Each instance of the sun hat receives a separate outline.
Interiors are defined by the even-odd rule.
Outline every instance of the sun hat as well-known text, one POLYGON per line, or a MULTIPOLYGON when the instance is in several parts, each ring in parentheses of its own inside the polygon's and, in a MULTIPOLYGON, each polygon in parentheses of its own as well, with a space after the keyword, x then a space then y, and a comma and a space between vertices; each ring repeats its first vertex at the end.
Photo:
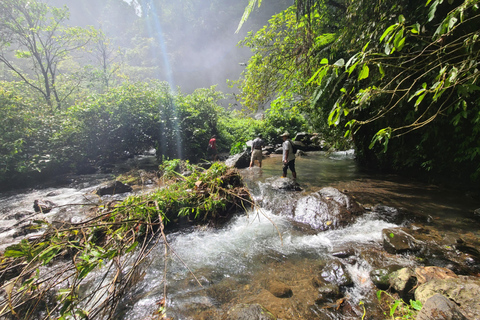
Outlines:
POLYGON ((281 135, 279 136, 281 137, 285 137, 283 136, 288 137, 289 137, 289 133, 290 132, 286 131, 281 135))

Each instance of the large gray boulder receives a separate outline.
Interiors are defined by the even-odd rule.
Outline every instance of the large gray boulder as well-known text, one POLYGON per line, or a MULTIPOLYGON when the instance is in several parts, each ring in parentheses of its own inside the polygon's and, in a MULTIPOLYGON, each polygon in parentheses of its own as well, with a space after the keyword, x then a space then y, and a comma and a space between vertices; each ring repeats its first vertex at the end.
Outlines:
POLYGON ((322 231, 344 227, 354 222, 359 214, 364 212, 363 208, 350 197, 333 188, 324 188, 317 192, 309 195, 298 200, 293 218, 295 222, 301 223, 305 224, 318 231, 322 231))
POLYGON ((229 167, 240 169, 249 167, 250 163, 251 155, 250 150, 247 149, 247 150, 232 156, 225 160, 225 164, 229 167))

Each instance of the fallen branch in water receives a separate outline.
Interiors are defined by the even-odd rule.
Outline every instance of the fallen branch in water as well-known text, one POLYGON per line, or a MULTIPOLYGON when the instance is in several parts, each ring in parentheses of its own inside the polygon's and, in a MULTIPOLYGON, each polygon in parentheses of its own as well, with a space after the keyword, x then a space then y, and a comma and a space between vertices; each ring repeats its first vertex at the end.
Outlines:
MULTIPOLYGON (((128 291, 143 277, 146 259, 158 244, 164 243, 165 261, 169 252, 173 254, 192 272, 168 244, 164 228, 181 222, 191 224, 216 222, 240 208, 245 209, 253 204, 250 195, 243 185, 242 179, 236 170, 230 169, 220 163, 216 163, 208 170, 191 166, 192 175, 175 181, 149 194, 129 197, 114 207, 97 207, 93 218, 74 224, 66 223, 62 226, 54 225, 45 221, 36 221, 37 227, 46 229, 43 235, 34 239, 24 239, 20 243, 7 248, 0 261, 0 281, 3 293, 0 294, 0 318, 33 319, 66 319, 70 317, 80 319, 93 318, 111 319, 115 318, 118 304, 128 291), (102 276, 94 278, 93 271, 103 270, 102 276), (94 281, 95 285, 88 285, 89 289, 82 289, 88 281, 94 281)), ((167 296, 167 286, 164 278, 164 302, 167 296)), ((166 301, 161 307, 166 308, 166 301)), ((198 279, 194 276, 196 281, 201 285, 198 279)))

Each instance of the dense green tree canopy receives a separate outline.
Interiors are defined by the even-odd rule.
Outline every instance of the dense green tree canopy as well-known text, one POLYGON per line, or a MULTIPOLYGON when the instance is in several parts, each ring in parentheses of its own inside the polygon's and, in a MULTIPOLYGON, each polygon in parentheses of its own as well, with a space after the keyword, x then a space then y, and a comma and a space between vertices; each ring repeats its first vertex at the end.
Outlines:
POLYGON ((270 20, 269 25, 255 34, 250 34, 242 44, 251 47, 254 53, 242 78, 238 83, 245 106, 254 109, 267 101, 288 95, 297 96, 297 105, 313 119, 314 126, 321 128, 327 123, 343 128, 347 137, 353 137, 359 160, 366 164, 388 169, 420 171, 424 170, 459 177, 469 176, 477 180, 480 174, 479 160, 480 156, 478 80, 479 20, 478 0, 453 1, 431 0, 420 3, 405 1, 357 1, 349 3, 318 0, 307 1, 297 1, 295 6, 270 20))
POLYGON ((0 11, 2 19, 0 21, 0 61, 18 78, 39 94, 51 105, 54 100, 59 107, 77 87, 79 78, 72 81, 66 76, 59 80, 62 75, 60 64, 71 57, 73 52, 83 48, 96 36, 96 31, 92 29, 86 29, 78 27, 69 27, 64 24, 69 15, 69 9, 50 7, 42 2, 21 0, 5 0, 0 3, 0 11), (24 62, 19 60, 28 60, 24 62))

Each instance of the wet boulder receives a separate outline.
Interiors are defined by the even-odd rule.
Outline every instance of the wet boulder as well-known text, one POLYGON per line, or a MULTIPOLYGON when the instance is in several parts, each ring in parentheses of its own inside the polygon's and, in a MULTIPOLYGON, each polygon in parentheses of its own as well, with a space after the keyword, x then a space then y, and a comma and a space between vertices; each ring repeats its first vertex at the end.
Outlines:
POLYGON ((245 168, 249 167, 250 163, 251 154, 249 149, 246 150, 233 156, 232 156, 225 160, 225 164, 229 167, 241 169, 241 168, 245 168))
POLYGON ((355 221, 357 215, 363 213, 363 209, 352 199, 333 188, 324 188, 319 191, 311 194, 298 200, 294 214, 293 220, 302 224, 308 225, 313 229, 319 231, 323 231, 331 229, 336 229, 347 226, 355 221))
POLYGON ((459 244, 453 247, 456 250, 447 251, 448 257, 452 260, 456 261, 457 265, 461 266, 458 271, 452 268, 451 269, 457 273, 462 274, 469 274, 480 273, 480 253, 478 249, 466 244, 459 244))
POLYGON ((373 269, 388 268, 392 268, 391 271, 392 272, 404 267, 411 265, 410 259, 406 258, 393 254, 391 254, 380 248, 375 248, 367 246, 359 248, 358 257, 368 263, 373 269))
POLYGON ((353 286, 353 282, 350 275, 347 270, 345 265, 341 261, 337 260, 332 260, 328 262, 322 269, 320 273, 320 278, 327 283, 335 284, 340 287, 348 287, 353 286))
POLYGON ((228 320, 273 320, 277 319, 275 316, 262 306, 259 304, 238 304, 230 309, 227 314, 223 319, 228 320))
POLYGON ((122 183, 122 182, 118 181, 114 181, 114 182, 108 184, 104 186, 99 187, 96 191, 96 194, 100 196, 109 195, 119 194, 133 191, 132 187, 122 183))
POLYGON ((35 199, 33 207, 35 211, 36 212, 47 213, 51 211, 56 205, 56 204, 49 200, 45 200, 40 199, 36 200, 35 199))
POLYGON ((339 190, 332 187, 327 187, 321 189, 318 193, 328 200, 332 200, 338 203, 342 206, 346 208, 350 213, 355 214, 361 214, 365 212, 364 208, 359 205, 352 197, 346 194, 339 191, 339 190))
POLYGON ((263 154, 265 155, 269 155, 275 152, 275 147, 271 145, 268 145, 263 148, 263 154))
POLYGON ((378 288, 382 290, 387 290, 390 286, 390 274, 402 268, 401 266, 397 265, 391 265, 393 266, 387 266, 389 267, 375 269, 370 272, 370 278, 374 285, 378 288))
POLYGON ((331 283, 326 283, 323 278, 316 276, 312 279, 312 285, 317 288, 318 292, 315 302, 317 304, 322 304, 333 301, 343 296, 338 285, 331 283))
POLYGON ((389 253, 394 254, 408 252, 416 252, 421 249, 420 242, 415 239, 408 231, 406 228, 402 228, 388 228, 382 230, 383 246, 385 250, 389 253))
POLYGON ((323 303, 334 301, 342 297, 339 286, 338 286, 334 284, 326 284, 319 287, 318 288, 318 294, 315 300, 316 305, 317 304, 325 304, 323 303))
POLYGON ((476 277, 460 276, 456 278, 434 279, 418 286, 415 291, 415 299, 420 301, 424 306, 429 298, 439 293, 443 295, 460 307, 461 312, 469 319, 480 319, 480 301, 478 298, 480 295, 480 279, 476 277))
POLYGON ((297 150, 296 156, 299 157, 303 157, 308 155, 305 151, 301 150, 297 150))
POLYGON ((297 192, 293 192, 291 191, 301 190, 301 187, 293 180, 289 178, 276 178, 272 177, 263 182, 258 183, 258 185, 253 184, 249 187, 254 188, 258 187, 258 194, 260 195, 255 197, 255 203, 265 209, 270 210, 275 214, 291 217, 293 215, 297 201, 301 194, 297 192))
POLYGON ((293 191, 301 191, 302 189, 298 183, 294 180, 290 178, 286 177, 287 178, 280 178, 282 177, 275 179, 271 184, 272 189, 278 190, 293 191))
POLYGON ((453 302, 441 294, 435 294, 426 301, 421 310, 416 316, 416 320, 429 320, 433 319, 438 320, 468 320, 462 313, 459 307, 453 302))

